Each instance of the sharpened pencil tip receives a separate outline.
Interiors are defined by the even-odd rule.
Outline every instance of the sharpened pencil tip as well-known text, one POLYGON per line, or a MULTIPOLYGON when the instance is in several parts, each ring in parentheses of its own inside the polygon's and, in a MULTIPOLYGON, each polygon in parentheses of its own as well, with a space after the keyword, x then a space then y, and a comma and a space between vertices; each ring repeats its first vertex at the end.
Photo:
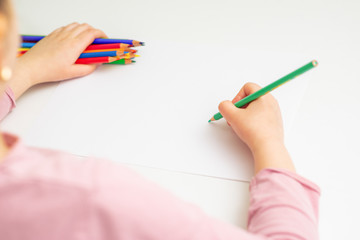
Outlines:
POLYGON ((211 118, 210 120, 207 121, 210 122, 211 122, 211 118))
POLYGON ((140 45, 145 46, 145 42, 140 42, 140 45))

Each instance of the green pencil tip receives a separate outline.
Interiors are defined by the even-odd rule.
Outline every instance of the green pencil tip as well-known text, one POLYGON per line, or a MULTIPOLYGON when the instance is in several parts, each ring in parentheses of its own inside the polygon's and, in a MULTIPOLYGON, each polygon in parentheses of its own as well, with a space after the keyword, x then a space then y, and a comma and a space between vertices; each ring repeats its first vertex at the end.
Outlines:
POLYGON ((211 118, 210 120, 207 121, 210 122, 211 122, 211 118))
POLYGON ((136 61, 132 60, 132 63, 136 63, 136 61))

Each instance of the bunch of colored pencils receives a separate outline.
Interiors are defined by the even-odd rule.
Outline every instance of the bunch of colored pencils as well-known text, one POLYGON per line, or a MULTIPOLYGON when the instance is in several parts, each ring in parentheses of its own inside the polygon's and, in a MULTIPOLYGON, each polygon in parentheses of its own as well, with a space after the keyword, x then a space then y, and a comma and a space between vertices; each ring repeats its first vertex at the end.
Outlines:
MULTIPOLYGON (((85 49, 83 53, 81 53, 75 64, 99 64, 103 63, 110 64, 130 64, 135 62, 133 59, 139 55, 136 55, 137 51, 131 47, 143 46, 144 42, 135 41, 135 40, 122 39, 118 39, 96 38, 94 42, 85 49)), ((22 35, 22 41, 21 48, 18 49, 18 58, 24 54, 29 50, 39 41, 46 36, 40 36, 22 35)))

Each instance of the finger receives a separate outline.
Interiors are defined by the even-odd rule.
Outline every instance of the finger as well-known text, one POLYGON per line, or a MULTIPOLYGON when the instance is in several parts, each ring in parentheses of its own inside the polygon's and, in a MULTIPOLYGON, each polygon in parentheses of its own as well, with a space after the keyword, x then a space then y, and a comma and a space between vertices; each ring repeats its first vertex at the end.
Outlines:
POLYGON ((69 36, 72 38, 76 38, 77 36, 83 32, 88 30, 89 29, 93 29, 93 27, 86 23, 81 23, 83 24, 79 24, 74 27, 70 28, 69 27, 68 33, 69 31, 69 36))
POLYGON ((72 29, 79 25, 79 23, 75 22, 72 23, 65 26, 61 27, 58 28, 48 35, 48 37, 55 36, 59 34, 63 34, 67 32, 71 31, 71 29, 72 29))
POLYGON ((244 85, 239 92, 234 98, 232 101, 234 103, 238 102, 239 101, 249 95, 257 91, 262 88, 257 84, 248 82, 244 85))
POLYGON ((64 26, 63 30, 66 31, 70 31, 75 28, 79 26, 81 24, 77 22, 72 22, 74 23, 69 24, 65 26, 64 26))
POLYGON ((65 27, 63 26, 64 27, 60 27, 56 29, 49 34, 48 33, 47 37, 52 37, 50 36, 56 35, 63 31, 65 27))
POLYGON ((90 29, 88 29, 80 33, 77 37, 77 40, 78 38, 80 42, 84 43, 84 48, 85 48, 93 42, 95 38, 107 38, 107 35, 102 31, 98 29, 92 28, 90 29))
POLYGON ((218 107, 220 112, 222 115, 228 122, 230 124, 232 123, 234 119, 239 113, 240 112, 244 110, 238 108, 230 101, 226 100, 226 101, 221 102, 218 107))
POLYGON ((107 35, 102 31, 93 27, 90 25, 86 23, 82 23, 84 24, 81 24, 74 29, 73 30, 74 37, 78 37, 84 33, 94 31, 94 30, 100 32, 98 33, 102 33, 98 37, 107 38, 107 35))

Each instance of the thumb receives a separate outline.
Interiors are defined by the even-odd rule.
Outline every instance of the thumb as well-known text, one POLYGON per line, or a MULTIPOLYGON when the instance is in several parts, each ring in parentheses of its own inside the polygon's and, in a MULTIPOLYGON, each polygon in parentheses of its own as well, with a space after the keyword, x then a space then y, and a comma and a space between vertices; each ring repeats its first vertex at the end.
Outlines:
POLYGON ((221 102, 218 107, 220 112, 225 119, 231 124, 234 120, 234 119, 238 117, 238 116, 242 110, 242 109, 237 108, 231 101, 227 100, 222 102, 221 102))

